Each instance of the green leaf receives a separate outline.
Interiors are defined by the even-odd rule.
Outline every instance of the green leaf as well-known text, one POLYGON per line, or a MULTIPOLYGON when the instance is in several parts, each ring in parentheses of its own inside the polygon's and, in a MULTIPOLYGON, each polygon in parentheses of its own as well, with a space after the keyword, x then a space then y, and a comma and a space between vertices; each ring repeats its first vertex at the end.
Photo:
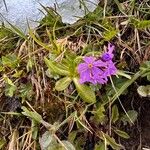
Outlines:
POLYGON ((15 72, 12 76, 13 77, 18 78, 23 74, 23 70, 17 71, 16 69, 15 72))
MULTIPOLYGON (((140 77, 147 77, 147 81, 148 80, 148 76, 150 76, 150 70, 149 69, 145 69, 145 73, 140 77)), ((142 69, 143 69, 143 68, 142 67, 142 69)))
POLYGON ((13 96, 15 91, 16 91, 17 87, 16 86, 12 81, 13 80, 10 80, 7 76, 7 74, 6 76, 4 73, 3 78, 6 84, 5 89, 5 95, 11 97, 13 96))
POLYGON ((23 33, 20 29, 13 25, 9 22, 6 20, 9 25, 11 26, 11 30, 15 33, 22 38, 26 40, 28 40, 27 36, 23 33))
POLYGON ((127 139, 131 138, 130 137, 126 132, 116 129, 117 130, 114 130, 115 133, 121 137, 127 139))
MULTIPOLYGON (((14 39, 16 39, 16 35, 9 29, 2 25, 0 27, 0 48, 1 52, 4 52, 3 54, 5 54, 6 51, 11 53, 13 48, 14 49, 15 49, 17 45, 17 40, 14 39)), ((2 53, 1 54, 2 57, 2 53)))
POLYGON ((10 86, 15 86, 13 82, 12 83, 12 79, 11 81, 7 76, 7 74, 6 76, 4 73, 3 78, 7 84, 12 85, 10 86))
POLYGON ((19 66, 19 61, 16 55, 13 54, 11 55, 2 56, 2 63, 4 67, 7 66, 5 67, 10 67, 10 68, 14 69, 19 66))
POLYGON ((41 123, 42 119, 43 120, 41 116, 41 115, 36 112, 30 111, 25 107, 23 106, 22 108, 24 112, 21 113, 26 116, 31 118, 32 119, 33 119, 38 122, 41 123))
POLYGON ((57 14, 56 14, 55 10, 54 10, 51 8, 44 7, 41 3, 42 8, 45 10, 45 11, 47 15, 40 21, 40 24, 44 26, 50 27, 54 27, 54 26, 58 27, 62 27, 63 25, 61 19, 61 17, 57 14))
MULTIPOLYGON (((118 77, 114 77, 113 80, 113 82, 115 89, 111 87, 113 86, 110 84, 106 85, 107 94, 110 98, 111 97, 115 94, 116 94, 116 90, 118 92, 123 85, 129 80, 127 79, 122 77, 116 78, 118 77)), ((127 94, 127 89, 125 89, 122 93, 123 95, 127 94)))
POLYGON ((112 108, 112 114, 111 119, 114 124, 119 118, 119 115, 118 108, 115 104, 112 108))
POLYGON ((101 19, 103 16, 103 8, 102 7, 98 5, 94 11, 92 12, 88 12, 88 14, 84 17, 87 18, 88 21, 92 21, 96 22, 100 20, 101 20, 101 19))
POLYGON ((117 70, 117 75, 125 77, 128 79, 131 79, 131 76, 127 74, 120 70, 117 70))
MULTIPOLYGON (((1 112, 1 114, 6 114, 16 116, 22 116, 22 114, 20 113, 14 112, 8 111, 10 112, 1 112)), ((0 120, 1 122, 1 117, 0 120)))
POLYGON ((30 83, 26 83, 28 84, 21 84, 19 88, 19 95, 22 99, 22 101, 25 101, 26 99, 31 100, 32 99, 33 89, 32 84, 30 83))
POLYGON ((124 93, 125 89, 126 91, 128 87, 136 80, 141 76, 144 74, 145 70, 141 71, 143 70, 139 71, 129 80, 124 83, 119 89, 115 95, 114 93, 114 95, 111 99, 112 103, 113 102, 123 93, 124 93))
POLYGON ((150 26, 150 20, 141 20, 143 21, 139 21, 137 25, 137 28, 142 29, 149 28, 150 26))
POLYGON ((31 130, 32 128, 32 137, 35 141, 37 139, 38 135, 38 125, 36 121, 32 119, 31 130))
POLYGON ((122 122, 123 121, 123 123, 126 125, 128 123, 132 124, 132 122, 135 122, 137 119, 138 114, 135 110, 130 110, 127 112, 128 116, 125 114, 120 118, 122 122), (131 120, 133 121, 131 122, 131 120), (129 118, 131 118, 129 119, 129 118), (132 119, 130 120, 130 119, 132 119))
POLYGON ((150 85, 145 85, 147 86, 139 86, 137 90, 137 91, 142 97, 146 97, 150 96, 150 85))
POLYGON ((63 140, 62 143, 63 143, 65 147, 64 150, 75 150, 75 147, 68 141, 63 140))
POLYGON ((6 143, 7 142, 3 139, 0 139, 0 149, 2 149, 6 143))
POLYGON ((125 15, 126 15, 124 11, 124 9, 120 2, 118 1, 120 0, 114 0, 114 1, 118 7, 119 11, 125 15))
POLYGON ((17 87, 15 86, 14 86, 7 84, 5 88, 5 95, 11 97, 13 97, 15 90, 16 92, 17 87))
POLYGON ((104 34, 104 38, 106 41, 110 41, 111 39, 115 37, 118 32, 118 31, 113 28, 110 30, 108 30, 103 33, 104 34))
POLYGON ((72 142, 73 143, 76 137, 77 133, 77 131, 73 131, 71 132, 70 132, 68 136, 68 140, 72 142))
POLYGON ((65 77, 57 81, 55 85, 55 89, 58 91, 62 91, 66 89, 72 81, 73 80, 69 77, 65 77))
POLYGON ((46 76, 50 78, 52 78, 56 80, 58 80, 60 77, 61 76, 57 74, 52 72, 48 69, 46 71, 46 76))
POLYGON ((140 29, 144 29, 150 27, 150 20, 140 20, 135 18, 131 18, 131 22, 136 28, 140 29))
POLYGON ((101 142, 101 143, 95 145, 95 146, 94 150, 105 150, 105 144, 101 142))
POLYGON ((41 136, 43 137, 39 138, 39 142, 40 144, 41 150, 48 150, 48 148, 50 145, 50 144, 54 142, 55 143, 57 143, 55 139, 52 134, 49 134, 51 133, 47 131, 41 136))
MULTIPOLYGON (((0 66, 0 72, 4 70, 4 67, 2 66, 0 66)), ((1 65, 1 64, 0 63, 0 65, 1 65)))
POLYGON ((143 71, 148 72, 146 71, 150 72, 150 61, 145 61, 147 62, 142 63, 140 67, 140 70, 143 71))
POLYGON ((148 75, 147 76, 147 80, 150 81, 150 74, 148 75))
POLYGON ((44 60, 49 70, 53 73, 60 75, 65 75, 65 76, 70 74, 68 70, 65 69, 67 68, 65 68, 50 60, 48 60, 45 56, 44 60))
POLYGON ((115 150, 119 150, 123 148, 122 145, 120 145, 116 143, 114 138, 110 137, 108 134, 104 134, 103 132, 103 136, 104 136, 106 140, 108 145, 109 145, 115 150))
POLYGON ((99 123, 103 123, 105 121, 105 117, 106 117, 104 113, 105 113, 105 110, 104 105, 100 105, 97 110, 93 112, 95 121, 99 123))
POLYGON ((96 98, 95 93, 92 89, 92 88, 86 85, 82 84, 79 83, 79 79, 77 78, 73 78, 74 83, 76 87, 77 91, 79 95, 83 100, 84 101, 88 103, 95 103, 96 102, 96 98))
POLYGON ((85 145, 86 140, 83 136, 79 136, 75 141, 74 143, 75 143, 76 150, 83 150, 83 145, 85 145))
POLYGON ((41 150, 57 150, 55 149, 60 150, 75 150, 74 146, 68 141, 61 141, 61 143, 58 143, 54 136, 50 132, 46 131, 42 136, 43 137, 39 138, 39 142, 40 144, 41 150), (63 143, 63 147, 62 145, 63 143))
POLYGON ((31 71, 34 65, 34 63, 32 59, 30 58, 29 58, 26 66, 27 70, 27 72, 31 71))
POLYGON ((47 44, 43 43, 41 40, 37 38, 31 29, 29 29, 29 33, 30 35, 37 44, 41 46, 45 49, 49 51, 51 51, 51 47, 47 44))

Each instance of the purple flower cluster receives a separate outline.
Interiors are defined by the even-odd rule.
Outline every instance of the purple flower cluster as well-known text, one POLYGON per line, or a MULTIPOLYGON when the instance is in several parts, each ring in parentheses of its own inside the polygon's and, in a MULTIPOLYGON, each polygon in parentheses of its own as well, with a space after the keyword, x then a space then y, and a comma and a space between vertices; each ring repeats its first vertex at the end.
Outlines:
POLYGON ((80 63, 78 66, 78 72, 80 75, 80 83, 82 84, 86 82, 89 82, 93 84, 103 84, 107 83, 108 79, 111 75, 115 75, 117 71, 117 67, 116 69, 114 62, 112 60, 114 56, 113 54, 114 46, 109 43, 108 46, 108 51, 102 55, 100 59, 96 59, 96 58, 92 56, 88 57, 84 57, 84 63, 80 63))

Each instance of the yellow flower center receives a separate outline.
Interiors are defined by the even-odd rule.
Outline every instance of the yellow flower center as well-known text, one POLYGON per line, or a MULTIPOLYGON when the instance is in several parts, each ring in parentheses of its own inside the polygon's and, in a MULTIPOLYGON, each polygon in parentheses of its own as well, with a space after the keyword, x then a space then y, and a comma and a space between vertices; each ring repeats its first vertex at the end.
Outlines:
POLYGON ((91 69, 93 66, 93 64, 88 64, 88 67, 91 69))

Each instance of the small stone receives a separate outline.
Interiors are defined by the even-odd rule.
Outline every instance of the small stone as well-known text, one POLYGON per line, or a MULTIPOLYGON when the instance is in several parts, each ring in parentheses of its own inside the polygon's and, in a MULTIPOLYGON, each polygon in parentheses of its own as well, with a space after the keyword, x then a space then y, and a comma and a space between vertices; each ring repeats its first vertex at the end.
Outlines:
POLYGON ((79 0, 1 0, 0 3, 0 24, 4 23, 3 22, 7 25, 5 26, 9 26, 8 22, 22 30, 25 33, 27 33, 28 25, 29 22, 30 27, 33 28, 37 27, 39 25, 39 21, 44 17, 44 13, 41 12, 44 11, 41 5, 39 4, 41 4, 46 7, 52 7, 56 6, 56 10, 61 17, 62 17, 62 21, 65 23, 71 24, 74 23, 79 19, 85 16, 86 12, 87 14, 89 10, 91 13, 97 7, 99 0, 87 0, 89 1, 83 0, 83 1, 86 7, 82 6, 84 5, 80 3, 79 0), (4 2, 4 1, 6 2, 6 7, 4 2), (28 19, 28 24, 27 22, 28 19))

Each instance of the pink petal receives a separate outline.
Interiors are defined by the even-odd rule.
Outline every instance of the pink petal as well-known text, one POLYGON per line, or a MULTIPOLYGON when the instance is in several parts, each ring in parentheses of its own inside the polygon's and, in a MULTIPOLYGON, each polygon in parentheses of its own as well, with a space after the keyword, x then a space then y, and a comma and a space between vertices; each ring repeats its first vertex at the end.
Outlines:
POLYGON ((112 54, 113 50, 114 50, 115 46, 110 43, 108 43, 108 53, 112 54))
POLYGON ((95 57, 91 56, 87 57, 84 57, 84 61, 89 64, 90 62, 90 64, 94 62, 95 61, 95 57))
POLYGON ((78 66, 78 71, 79 73, 84 71, 88 69, 88 65, 85 63, 80 63, 78 66))
POLYGON ((94 62, 93 65, 97 67, 106 67, 108 65, 106 63, 100 60, 98 60, 94 62))
POLYGON ((90 76, 90 72, 91 71, 87 70, 80 73, 80 78, 79 82, 82 84, 86 82, 89 82, 91 78, 90 76))
POLYGON ((103 73, 103 71, 97 67, 93 67, 92 70, 93 77, 95 75, 99 75, 103 73))

